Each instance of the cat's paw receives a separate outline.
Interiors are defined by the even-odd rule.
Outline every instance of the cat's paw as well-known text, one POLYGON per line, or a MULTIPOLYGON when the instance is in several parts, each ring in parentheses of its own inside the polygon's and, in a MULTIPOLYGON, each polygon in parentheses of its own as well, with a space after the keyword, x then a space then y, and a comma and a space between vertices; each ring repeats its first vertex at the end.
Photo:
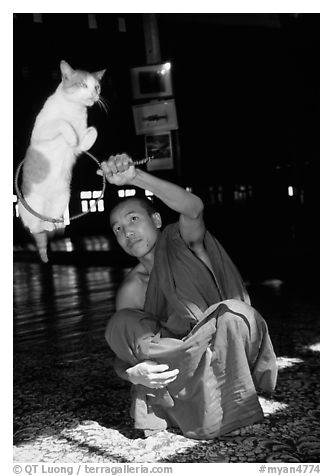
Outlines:
POLYGON ((96 141, 98 133, 95 127, 88 127, 84 136, 81 140, 80 142, 79 149, 82 151, 86 151, 90 149, 96 141))

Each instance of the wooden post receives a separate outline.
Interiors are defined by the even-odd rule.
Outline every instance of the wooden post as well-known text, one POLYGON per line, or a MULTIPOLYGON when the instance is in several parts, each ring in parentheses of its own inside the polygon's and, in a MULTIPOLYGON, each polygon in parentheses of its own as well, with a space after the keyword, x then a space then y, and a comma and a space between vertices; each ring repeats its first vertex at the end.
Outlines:
POLYGON ((157 18, 155 13, 150 13, 148 14, 143 14, 143 23, 145 43, 146 53, 146 61, 147 65, 161 62, 160 46, 159 39, 159 35, 157 18))
MULTIPOLYGON (((158 24, 157 14, 153 13, 145 14, 147 13, 143 14, 143 24, 145 43, 146 57, 146 61, 147 65, 156 64, 161 63, 160 42, 158 24)), ((181 176, 180 159, 180 147, 179 140, 178 131, 171 131, 171 135, 173 147, 174 171, 179 181, 181 176)))

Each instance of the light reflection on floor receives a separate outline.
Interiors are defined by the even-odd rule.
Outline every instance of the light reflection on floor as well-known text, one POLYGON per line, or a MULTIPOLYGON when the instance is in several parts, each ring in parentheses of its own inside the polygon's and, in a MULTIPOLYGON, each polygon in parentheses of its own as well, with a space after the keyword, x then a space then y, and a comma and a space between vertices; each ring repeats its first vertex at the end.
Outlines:
MULTIPOLYGON (((109 237, 101 235, 95 236, 89 236, 83 237, 79 240, 73 240, 69 237, 55 237, 50 243, 50 248, 52 252, 67 252, 69 253, 78 250, 78 249, 88 251, 110 251, 112 248, 111 241, 109 237)), ((32 251, 36 252, 36 245, 32 242, 24 243, 18 243, 14 244, 14 251, 20 252, 21 251, 32 251)))
POLYGON ((62 340, 72 338, 73 342, 86 338, 88 334, 98 336, 103 334, 107 320, 114 310, 114 301, 116 289, 127 271, 126 269, 118 269, 106 267, 79 267, 68 265, 57 265, 47 266, 37 263, 14 263, 14 336, 15 350, 23 349, 34 344, 51 342, 53 346, 59 344, 60 350, 62 340))

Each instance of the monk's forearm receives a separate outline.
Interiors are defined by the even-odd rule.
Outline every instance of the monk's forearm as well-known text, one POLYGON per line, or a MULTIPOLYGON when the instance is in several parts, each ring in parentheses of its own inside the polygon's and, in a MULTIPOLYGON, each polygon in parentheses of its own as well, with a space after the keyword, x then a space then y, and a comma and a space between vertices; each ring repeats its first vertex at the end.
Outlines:
POLYGON ((135 372, 137 366, 132 366, 126 362, 123 361, 117 357, 115 357, 113 364, 114 369, 117 375, 122 379, 134 384, 138 383, 135 378, 136 377, 135 372))
POLYGON ((199 217, 203 210, 203 203, 201 199, 195 195, 174 184, 149 174, 141 170, 137 169, 137 175, 131 180, 131 184, 140 188, 149 190, 169 207, 173 210, 181 214, 194 218, 199 217))

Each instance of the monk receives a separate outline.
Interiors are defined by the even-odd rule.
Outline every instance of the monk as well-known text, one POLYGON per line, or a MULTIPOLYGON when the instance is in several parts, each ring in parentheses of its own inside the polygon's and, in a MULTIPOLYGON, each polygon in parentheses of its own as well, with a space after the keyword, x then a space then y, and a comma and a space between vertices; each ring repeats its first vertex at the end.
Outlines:
POLYGON ((109 183, 118 186, 129 185, 150 191, 170 208, 179 213, 179 221, 162 229, 162 219, 149 200, 133 197, 124 200, 111 211, 110 224, 118 243, 124 251, 138 260, 138 264, 130 271, 119 288, 116 298, 116 311, 109 321, 105 333, 106 340, 115 355, 115 369, 118 375, 132 384, 132 399, 131 414, 136 428, 144 430, 146 434, 171 427, 178 427, 186 437, 197 439, 210 439, 262 420, 263 414, 258 397, 258 392, 272 393, 275 387, 277 375, 276 359, 265 320, 250 304, 250 300, 239 273, 220 243, 206 230, 203 216, 204 206, 200 198, 176 185, 136 168, 128 155, 123 154, 109 157, 101 166, 109 183))

